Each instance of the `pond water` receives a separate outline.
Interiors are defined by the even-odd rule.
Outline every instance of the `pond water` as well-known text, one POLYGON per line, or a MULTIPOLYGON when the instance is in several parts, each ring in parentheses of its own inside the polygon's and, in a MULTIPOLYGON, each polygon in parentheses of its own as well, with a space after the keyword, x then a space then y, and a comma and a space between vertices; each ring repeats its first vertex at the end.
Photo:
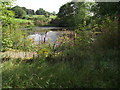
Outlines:
POLYGON ((43 42, 50 41, 52 43, 54 43, 56 40, 58 36, 63 35, 61 34, 65 31, 62 31, 66 29, 65 28, 59 27, 35 27, 31 30, 24 29, 27 31, 28 37, 29 38, 33 40, 35 42, 39 42, 43 41, 41 42, 45 41, 43 42))

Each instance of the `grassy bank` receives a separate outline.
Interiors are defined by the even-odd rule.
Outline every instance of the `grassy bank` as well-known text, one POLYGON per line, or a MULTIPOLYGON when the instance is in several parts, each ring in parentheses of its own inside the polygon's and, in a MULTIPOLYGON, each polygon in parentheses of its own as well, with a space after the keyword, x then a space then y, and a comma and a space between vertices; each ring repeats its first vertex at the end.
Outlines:
MULTIPOLYGON (((115 50, 97 51, 95 53, 94 49, 93 51, 80 51, 79 54, 82 53, 82 55, 79 55, 79 57, 77 61, 72 59, 74 61, 69 62, 69 58, 65 61, 60 61, 58 62, 54 61, 55 60, 60 60, 60 58, 59 56, 55 57, 52 59, 53 61, 51 62, 50 59, 45 61, 39 58, 34 59, 27 62, 19 60, 20 59, 12 60, 12 59, 6 62, 2 63, 2 75, 3 83, 2 81, 3 88, 72 88, 76 87, 103 88, 118 88, 119 86, 119 74, 120 72, 118 71, 120 67, 119 66, 119 59, 120 57, 118 55, 119 51, 115 50)), ((77 59, 76 58, 75 55, 73 58, 77 59)))
POLYGON ((50 21, 56 18, 58 16, 52 16, 46 17, 43 15, 32 15, 30 16, 28 15, 24 18, 26 19, 14 18, 13 21, 14 23, 18 24, 22 27, 26 27, 35 26, 51 26, 50 21))

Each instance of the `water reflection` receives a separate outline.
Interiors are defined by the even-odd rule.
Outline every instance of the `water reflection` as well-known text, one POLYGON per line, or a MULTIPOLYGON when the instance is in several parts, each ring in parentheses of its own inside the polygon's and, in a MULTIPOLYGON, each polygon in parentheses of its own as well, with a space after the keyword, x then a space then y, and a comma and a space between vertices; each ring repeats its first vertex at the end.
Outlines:
POLYGON ((58 35, 57 32, 53 31, 49 31, 44 34, 37 34, 39 33, 33 34, 28 36, 28 38, 32 39, 33 41, 37 43, 38 42, 44 42, 51 41, 49 42, 54 43, 56 40, 58 35))

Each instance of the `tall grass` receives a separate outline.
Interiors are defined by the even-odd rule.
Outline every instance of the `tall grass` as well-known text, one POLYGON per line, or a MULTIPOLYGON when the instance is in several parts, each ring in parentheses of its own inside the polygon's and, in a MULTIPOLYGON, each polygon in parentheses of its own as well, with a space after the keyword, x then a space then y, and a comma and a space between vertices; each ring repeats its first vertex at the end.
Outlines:
POLYGON ((119 66, 117 62, 117 60, 118 62, 120 57, 117 56, 119 52, 113 50, 109 50, 105 52, 106 54, 97 53, 91 52, 85 52, 85 54, 81 56, 83 58, 77 58, 80 60, 76 62, 69 62, 69 59, 67 62, 63 61, 62 61, 58 63, 50 63, 49 61, 41 62, 43 61, 39 58, 35 59, 33 61, 29 61, 27 64, 25 61, 21 61, 21 63, 18 59, 16 60, 11 60, 2 64, 2 70, 3 68, 2 74, 3 84, 3 88, 79 88, 83 87, 96 88, 118 88, 119 86, 119 66))

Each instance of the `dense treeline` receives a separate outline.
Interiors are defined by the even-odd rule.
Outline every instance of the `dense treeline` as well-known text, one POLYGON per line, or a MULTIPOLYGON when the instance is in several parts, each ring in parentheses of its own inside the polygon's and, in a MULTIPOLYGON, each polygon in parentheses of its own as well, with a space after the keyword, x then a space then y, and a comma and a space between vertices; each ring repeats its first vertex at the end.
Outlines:
POLYGON ((26 7, 15 6, 10 9, 13 11, 14 11, 16 19, 17 18, 25 18, 26 15, 45 15, 47 17, 51 15, 55 15, 55 12, 51 13, 47 11, 45 11, 45 10, 41 8, 36 11, 35 11, 31 9, 27 9, 26 7))
POLYGON ((99 20, 106 16, 110 16, 111 19, 114 19, 119 17, 120 13, 120 2, 112 2, 100 3, 102 2, 96 3, 91 3, 75 2, 71 2, 67 3, 60 7, 60 9, 57 15, 58 17, 54 20, 50 22, 59 25, 57 26, 73 27, 77 26, 81 24, 84 24, 86 20, 87 26, 91 21, 93 19, 98 19, 99 17, 99 20))

